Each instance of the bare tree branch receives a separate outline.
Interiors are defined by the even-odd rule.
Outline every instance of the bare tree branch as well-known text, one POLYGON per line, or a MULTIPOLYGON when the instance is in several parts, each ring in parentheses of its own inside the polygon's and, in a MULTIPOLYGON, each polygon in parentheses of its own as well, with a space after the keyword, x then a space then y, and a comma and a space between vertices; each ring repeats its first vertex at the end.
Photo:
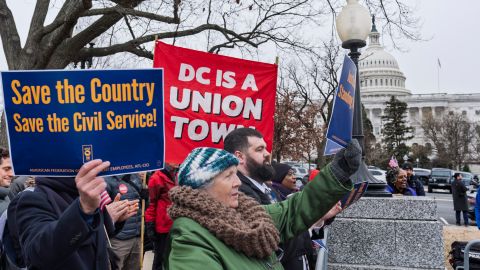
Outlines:
POLYGON ((15 69, 15 61, 17 60, 21 50, 20 38, 17 30, 13 16, 11 11, 8 7, 5 0, 0 0, 0 34, 4 51, 9 69, 15 69))
POLYGON ((114 6, 114 7, 99 9, 94 9, 85 11, 81 16, 84 17, 90 16, 107 15, 117 13, 124 15, 129 15, 141 17, 169 24, 176 24, 180 23, 179 17, 171 17, 159 15, 152 13, 136 10, 131 8, 127 8, 120 6, 114 6))

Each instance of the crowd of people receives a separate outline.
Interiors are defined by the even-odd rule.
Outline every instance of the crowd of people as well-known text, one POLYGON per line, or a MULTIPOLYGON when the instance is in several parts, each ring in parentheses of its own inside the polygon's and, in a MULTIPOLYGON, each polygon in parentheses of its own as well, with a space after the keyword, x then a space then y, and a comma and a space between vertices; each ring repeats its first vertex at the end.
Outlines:
MULTIPOLYGON (((83 164, 75 177, 14 177, 8 151, 0 148, 0 210, 6 225, 2 239, 3 245, 8 244, 13 252, 3 252, 2 264, 18 267, 13 269, 140 269, 145 244, 142 240, 142 202, 148 202, 144 217, 146 234, 154 254, 153 269, 196 269, 200 267, 207 269, 279 269, 304 270, 315 269, 317 248, 313 243, 322 237, 325 226, 331 223, 342 209, 339 201, 352 190, 351 175, 356 172, 361 162, 361 148, 355 139, 347 147, 336 154, 333 161, 320 170, 313 171, 308 184, 298 189, 292 167, 283 163, 271 163, 271 157, 262 134, 255 129, 239 128, 229 133, 224 140, 224 149, 206 147, 193 149, 182 164, 166 164, 164 168, 148 176, 143 173, 104 177, 97 175, 111 164, 107 161, 95 160, 83 164), (148 178, 148 190, 144 184, 148 178)), ((423 184, 414 176, 411 164, 406 163, 400 168, 397 163, 392 165, 387 173, 388 192, 408 196, 424 196, 423 184)), ((464 191, 459 183, 454 189, 454 195, 464 191)), ((459 205, 457 213, 457 223, 463 210, 459 205)))

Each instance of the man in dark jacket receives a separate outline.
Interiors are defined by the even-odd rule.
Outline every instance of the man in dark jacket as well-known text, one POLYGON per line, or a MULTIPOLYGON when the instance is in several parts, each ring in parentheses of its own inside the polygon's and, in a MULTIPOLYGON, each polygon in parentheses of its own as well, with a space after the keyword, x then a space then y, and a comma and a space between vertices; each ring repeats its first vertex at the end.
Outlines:
MULTIPOLYGON (((122 230, 115 235, 111 240, 112 250, 115 254, 115 263, 119 270, 136 270, 140 269, 141 241, 140 237, 142 213, 140 207, 138 207, 135 215, 126 220, 122 230)), ((105 178, 107 185, 107 191, 111 198, 115 198, 116 196, 120 196, 120 200, 141 200, 142 186, 142 180, 139 174, 127 174, 125 175, 121 175, 106 177, 105 178)))
POLYGON ((224 149, 229 152, 235 155, 239 160, 238 170, 237 173, 242 183, 239 190, 249 196, 253 198, 262 204, 269 204, 276 201, 271 195, 271 190, 265 183, 265 181, 271 180, 274 174, 274 170, 270 162, 271 156, 266 147, 266 144, 261 133, 254 129, 248 128, 240 128, 233 131, 227 135, 224 141, 224 149))
POLYGON ((456 225, 461 226, 460 219, 460 213, 463 212, 464 226, 468 226, 469 222, 468 217, 468 198, 466 193, 468 190, 462 180, 462 173, 454 173, 454 180, 452 183, 452 193, 453 199, 454 209, 456 213, 456 225))
MULTIPOLYGON (((266 144, 261 133, 254 129, 246 128, 240 128, 233 131, 227 135, 224 141, 224 149, 233 154, 239 159, 239 164, 237 167, 237 174, 242 183, 239 190, 264 205, 273 203, 277 201, 276 196, 272 196, 272 191, 265 183, 265 181, 272 180, 274 176, 275 171, 270 162, 271 156, 266 147, 266 144)), ((308 270, 308 262, 305 255, 305 238, 303 235, 293 238, 282 244, 284 251, 281 262, 286 270, 308 270)))
MULTIPOLYGON (((14 213, 15 227, 17 228, 25 262, 28 269, 39 269, 104 270, 111 269, 107 252, 107 238, 106 231, 114 233, 113 221, 107 211, 100 209, 100 194, 105 191, 106 185, 104 179, 96 176, 102 171, 109 167, 111 163, 98 160, 92 160, 81 167, 76 177, 37 178, 35 190, 31 192, 22 192, 19 196, 14 213)), ((115 217, 121 216, 120 221, 127 218, 126 214, 130 205, 124 204, 115 217)))
POLYGON ((416 175, 414 175, 412 163, 407 162, 402 165, 402 169, 406 171, 407 175, 407 182, 408 186, 414 190, 417 196, 425 196, 425 191, 423 185, 416 175))

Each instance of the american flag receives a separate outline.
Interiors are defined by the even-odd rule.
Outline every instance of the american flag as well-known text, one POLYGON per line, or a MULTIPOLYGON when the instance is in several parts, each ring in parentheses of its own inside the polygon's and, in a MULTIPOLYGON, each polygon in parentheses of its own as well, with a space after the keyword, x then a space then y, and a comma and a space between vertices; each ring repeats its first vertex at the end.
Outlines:
POLYGON ((392 156, 390 160, 388 165, 393 169, 399 167, 398 162, 394 156, 392 156))
POLYGON ((104 207, 110 203, 112 202, 112 201, 109 195, 105 189, 101 194, 100 197, 101 199, 99 207, 101 211, 102 210, 103 212, 104 207))

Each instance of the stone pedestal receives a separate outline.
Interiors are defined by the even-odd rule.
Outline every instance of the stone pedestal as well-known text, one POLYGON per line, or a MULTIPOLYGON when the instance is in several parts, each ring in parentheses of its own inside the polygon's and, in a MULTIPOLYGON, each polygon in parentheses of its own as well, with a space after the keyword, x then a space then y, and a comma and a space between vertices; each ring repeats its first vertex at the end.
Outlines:
POLYGON ((442 225, 438 220, 438 216, 436 203, 431 198, 417 197, 368 198, 364 197, 340 214, 330 226, 328 237, 328 270, 397 269, 444 269, 442 225))

